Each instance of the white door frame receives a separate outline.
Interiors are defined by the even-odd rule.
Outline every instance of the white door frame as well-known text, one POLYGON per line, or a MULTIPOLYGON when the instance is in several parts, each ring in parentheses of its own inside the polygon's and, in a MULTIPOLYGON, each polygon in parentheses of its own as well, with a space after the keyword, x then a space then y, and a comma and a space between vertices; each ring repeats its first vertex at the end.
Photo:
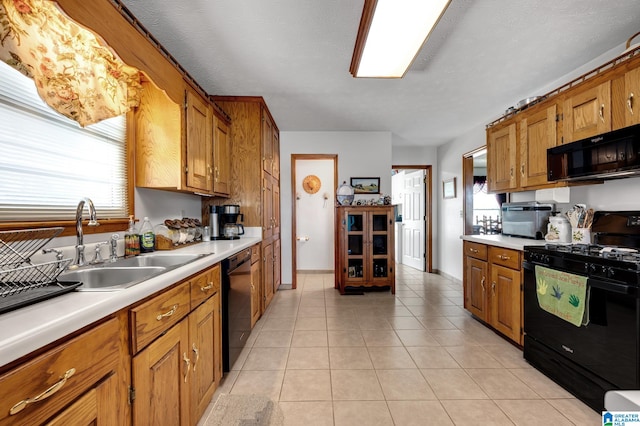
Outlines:
MULTIPOLYGON (((295 200, 291 203, 292 215, 291 225, 292 229, 291 235, 292 259, 292 290, 297 288, 297 249, 296 208, 295 195, 296 189, 296 160, 333 160, 334 164, 334 181, 337 185, 338 179, 337 171, 338 169, 338 154, 291 154, 291 200, 295 200)), ((331 202, 335 204, 335 194, 336 188, 333 188, 331 194, 331 202)), ((336 249, 334 241, 334 259, 336 249)))

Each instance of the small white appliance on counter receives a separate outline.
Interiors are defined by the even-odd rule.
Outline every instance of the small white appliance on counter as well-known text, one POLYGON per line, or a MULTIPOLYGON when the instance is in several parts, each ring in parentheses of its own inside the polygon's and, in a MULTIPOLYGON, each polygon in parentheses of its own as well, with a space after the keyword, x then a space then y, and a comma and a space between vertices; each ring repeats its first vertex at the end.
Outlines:
POLYGON ((503 203, 501 208, 502 218, 502 234, 506 235, 537 239, 543 239, 547 231, 547 225, 552 212, 555 210, 555 204, 551 203, 542 203, 535 201, 524 202, 503 203))

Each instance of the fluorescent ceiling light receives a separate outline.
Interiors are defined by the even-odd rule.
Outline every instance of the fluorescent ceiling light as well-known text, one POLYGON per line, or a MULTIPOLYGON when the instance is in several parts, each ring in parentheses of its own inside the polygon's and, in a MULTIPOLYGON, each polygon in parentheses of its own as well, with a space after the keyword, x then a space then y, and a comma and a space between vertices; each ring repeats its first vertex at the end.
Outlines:
POLYGON ((356 77, 402 78, 432 30, 438 22, 451 0, 365 0, 364 7, 350 69, 351 74, 356 77))

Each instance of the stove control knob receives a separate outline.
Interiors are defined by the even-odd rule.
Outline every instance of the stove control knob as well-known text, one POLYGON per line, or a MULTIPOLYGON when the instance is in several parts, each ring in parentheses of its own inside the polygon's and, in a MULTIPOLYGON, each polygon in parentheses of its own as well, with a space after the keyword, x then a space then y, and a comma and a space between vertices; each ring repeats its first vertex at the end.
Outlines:
POLYGON ((597 268, 595 264, 588 264, 588 272, 591 274, 595 274, 597 268))
POLYGON ((608 269, 607 267, 607 277, 609 278, 613 278, 615 274, 615 269, 613 267, 609 267, 608 269))
POLYGON ((544 264, 549 264, 550 260, 550 259, 549 255, 543 255, 542 258, 542 262, 546 263, 544 264))

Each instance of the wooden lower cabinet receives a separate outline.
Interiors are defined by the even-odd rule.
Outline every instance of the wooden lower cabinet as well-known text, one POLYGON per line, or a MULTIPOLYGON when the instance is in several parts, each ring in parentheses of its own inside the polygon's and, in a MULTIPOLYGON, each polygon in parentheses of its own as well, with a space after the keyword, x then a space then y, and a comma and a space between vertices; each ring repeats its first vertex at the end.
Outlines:
POLYGON ((486 261, 467 256, 465 272, 465 308, 471 312, 472 314, 485 321, 488 319, 488 302, 486 288, 487 288, 488 266, 486 261))
POLYGON ((135 394, 133 405, 133 423, 137 425, 196 425, 209 404, 222 376, 221 318, 220 295, 220 269, 218 265, 201 273, 144 303, 132 311, 141 312, 147 306, 156 308, 156 312, 151 315, 158 322, 170 317, 172 308, 178 313, 179 301, 183 296, 182 287, 191 288, 191 312, 177 323, 167 325, 168 330, 161 330, 161 335, 134 356, 132 365, 133 387, 135 394), (201 301, 198 291, 202 293, 212 291, 209 297, 201 301), (167 299, 167 295, 173 295, 173 299, 167 299), (168 311, 163 305, 171 307, 168 311))
POLYGON ((41 355, 15 368, 0 376, 0 425, 27 425, 44 424, 50 421, 54 424, 127 424, 124 411, 118 407, 124 402, 119 399, 117 374, 119 370, 120 342, 119 336, 120 324, 116 318, 112 318, 75 337, 62 343, 41 355))
POLYGON ((260 254, 260 245, 257 244, 252 247, 251 270, 251 327, 253 327, 262 314, 262 305, 261 300, 262 290, 261 281, 262 283, 261 274, 261 267, 259 252, 260 254))
POLYGON ((189 327, 189 346, 191 362, 191 408, 192 420, 191 424, 195 424, 205 411, 213 395, 216 385, 216 369, 214 365, 215 353, 215 344, 214 340, 216 335, 215 326, 214 298, 210 298, 203 304, 190 314, 188 321, 189 327))
POLYGON ((117 416, 117 410, 113 410, 113 406, 111 399, 112 395, 116 393, 117 381, 115 375, 106 379, 97 386, 86 393, 70 406, 64 410, 45 425, 49 426, 62 426, 75 425, 79 426, 102 425, 111 425, 122 424, 122 419, 117 416))
POLYGON ((176 325, 138 354, 133 359, 133 387, 135 391, 135 399, 133 405, 133 424, 138 425, 188 425, 190 420, 189 393, 191 363, 189 343, 189 327, 185 320, 176 325))
POLYGON ((274 247, 272 243, 266 245, 262 247, 263 253, 263 286, 262 290, 263 300, 263 311, 267 308, 274 296, 274 247))
POLYGON ((490 323, 495 329, 511 339, 520 343, 521 331, 521 274, 520 270, 516 270, 493 264, 491 266, 491 310, 490 323))
POLYGON ((519 344, 523 344, 522 335, 522 289, 521 252, 515 250, 464 241, 464 307, 476 317, 508 338, 519 344))
POLYGON ((220 265, 217 264, 105 319, 82 332, 66 339, 0 375, 0 425, 129 425, 197 425, 222 378, 222 363, 220 265))

